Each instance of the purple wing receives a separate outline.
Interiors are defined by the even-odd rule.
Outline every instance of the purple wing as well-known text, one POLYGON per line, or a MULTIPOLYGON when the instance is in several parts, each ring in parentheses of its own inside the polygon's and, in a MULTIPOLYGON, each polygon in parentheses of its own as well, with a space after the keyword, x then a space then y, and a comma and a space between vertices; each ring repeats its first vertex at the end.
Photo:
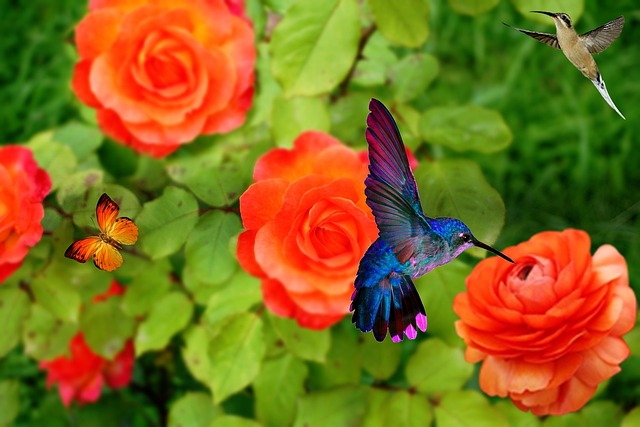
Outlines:
POLYGON ((370 113, 367 118, 366 138, 369 146, 370 173, 365 180, 367 203, 372 210, 379 230, 380 237, 390 245, 400 262, 404 263, 410 258, 420 244, 429 227, 423 214, 414 176, 409 166, 407 155, 395 121, 385 106, 378 100, 372 98, 369 105, 370 113))

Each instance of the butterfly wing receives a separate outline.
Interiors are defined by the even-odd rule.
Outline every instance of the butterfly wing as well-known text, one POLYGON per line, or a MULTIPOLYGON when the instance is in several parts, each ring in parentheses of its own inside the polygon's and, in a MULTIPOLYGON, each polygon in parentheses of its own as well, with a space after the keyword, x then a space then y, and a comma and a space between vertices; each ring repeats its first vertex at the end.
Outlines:
POLYGON ((98 223, 100 230, 109 234, 108 232, 115 222, 120 210, 119 206, 105 193, 103 193, 100 198, 97 204, 96 209, 96 215, 98 223))
POLYGON ((77 241, 70 245, 65 252, 65 257, 76 260, 81 263, 84 263, 92 257, 104 243, 99 237, 95 236, 91 236, 77 241))
POLYGON ((119 218, 109 227, 105 231, 107 235, 118 243, 124 245, 133 245, 137 241, 138 235, 138 228, 132 220, 126 217, 119 218))
POLYGON ((409 166, 407 155, 397 126, 391 114, 381 102, 372 98, 369 105, 370 113, 367 118, 366 138, 369 146, 370 173, 365 181, 366 188, 367 204, 371 208, 378 226, 380 237, 390 245, 400 262, 405 263, 416 251, 429 228, 423 213, 414 176, 409 166))
POLYGON ((101 242, 96 251, 93 258, 94 263, 96 267, 102 270, 107 271, 112 271, 120 267, 123 261, 122 255, 119 253, 118 249, 111 245, 104 242, 101 242))

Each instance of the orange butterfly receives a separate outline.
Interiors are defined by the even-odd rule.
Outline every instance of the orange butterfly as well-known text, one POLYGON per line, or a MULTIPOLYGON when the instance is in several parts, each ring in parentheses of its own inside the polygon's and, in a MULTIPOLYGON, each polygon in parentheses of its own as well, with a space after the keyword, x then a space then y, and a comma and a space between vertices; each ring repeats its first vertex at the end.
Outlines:
POLYGON ((96 268, 107 271, 112 271, 121 266, 123 259, 119 251, 122 245, 133 245, 138 239, 138 229, 132 220, 126 217, 118 218, 119 206, 104 192, 96 205, 96 215, 101 234, 79 240, 70 245, 65 252, 65 257, 84 263, 92 256, 96 268))

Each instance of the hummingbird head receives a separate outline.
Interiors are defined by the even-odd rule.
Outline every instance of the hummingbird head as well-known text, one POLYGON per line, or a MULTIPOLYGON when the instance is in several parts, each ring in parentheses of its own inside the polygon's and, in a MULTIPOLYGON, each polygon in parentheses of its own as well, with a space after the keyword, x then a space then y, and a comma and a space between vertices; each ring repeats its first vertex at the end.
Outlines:
POLYGON ((455 258, 467 249, 473 246, 479 247, 495 254, 514 264, 514 261, 499 251, 475 238, 468 227, 461 221, 455 218, 440 217, 442 218, 434 218, 430 223, 432 229, 442 236, 448 243, 451 259, 455 258))
POLYGON ((557 13, 542 11, 532 11, 530 12, 544 14, 549 16, 553 18, 557 26, 562 26, 566 28, 572 28, 572 23, 570 17, 565 13, 557 13))

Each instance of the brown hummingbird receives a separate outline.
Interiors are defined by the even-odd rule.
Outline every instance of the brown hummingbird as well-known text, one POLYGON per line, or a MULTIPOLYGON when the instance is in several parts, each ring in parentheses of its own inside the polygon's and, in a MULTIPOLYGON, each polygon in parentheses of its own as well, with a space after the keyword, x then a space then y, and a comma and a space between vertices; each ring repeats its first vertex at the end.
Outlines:
POLYGON ((562 51, 571 63, 586 77, 593 83, 607 103, 624 119, 625 118, 612 101, 608 93, 604 82, 592 54, 602 52, 614 42, 621 33, 624 23, 624 17, 621 16, 599 27, 581 35, 574 30, 570 17, 565 13, 557 13, 542 11, 531 11, 547 15, 553 18, 556 28, 557 35, 537 32, 511 27, 539 41, 562 51))

